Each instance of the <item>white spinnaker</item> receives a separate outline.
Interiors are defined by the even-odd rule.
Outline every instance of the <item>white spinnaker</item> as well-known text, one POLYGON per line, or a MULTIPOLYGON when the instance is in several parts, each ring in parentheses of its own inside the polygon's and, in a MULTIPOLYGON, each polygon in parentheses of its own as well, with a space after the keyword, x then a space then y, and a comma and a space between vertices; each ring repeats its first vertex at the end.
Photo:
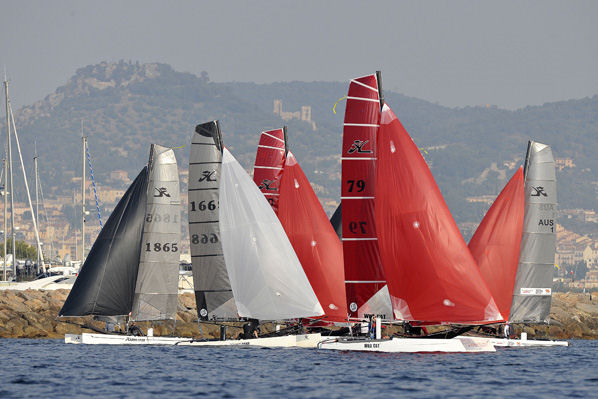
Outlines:
POLYGON ((319 316, 324 314, 323 310, 283 229, 277 217, 261 192, 242 167, 227 149, 224 149, 221 177, 220 196, 220 232, 225 261, 239 316, 265 320, 275 320, 319 316))

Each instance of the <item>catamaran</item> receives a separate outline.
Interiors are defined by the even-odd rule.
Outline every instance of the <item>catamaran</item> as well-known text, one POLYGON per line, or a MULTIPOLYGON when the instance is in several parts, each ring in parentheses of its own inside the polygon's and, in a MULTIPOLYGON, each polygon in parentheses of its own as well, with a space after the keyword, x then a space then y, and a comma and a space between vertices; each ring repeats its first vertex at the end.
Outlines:
POLYGON ((318 346, 323 349, 395 352, 462 352, 495 351, 491 343, 469 339, 395 338, 382 339, 379 327, 382 319, 428 324, 443 324, 454 323, 476 325, 504 320, 461 235, 420 152, 390 108, 384 102, 380 87, 380 73, 351 80, 346 111, 343 144, 342 232, 345 260, 348 299, 356 293, 360 293, 350 304, 350 310, 360 318, 371 311, 372 298, 378 293, 385 292, 391 307, 384 317, 377 318, 376 339, 338 339, 323 341, 318 346), (350 273, 360 272, 363 277, 353 280, 350 273), (384 284, 384 291, 379 290, 379 284, 384 284), (379 280, 372 279, 377 274, 379 280))
MULTIPOLYGON (((224 321, 239 321, 239 317, 252 320, 255 326, 258 320, 269 321, 323 316, 324 312, 285 232, 272 208, 264 196, 232 154, 224 147, 218 120, 197 125, 192 141, 189 172, 189 228, 198 314, 201 322, 220 323, 224 321)), ((243 334, 244 339, 232 340, 187 340, 178 344, 197 346, 230 345, 274 346, 279 347, 300 345, 321 339, 319 334, 307 334, 250 338, 243 334)))
MULTIPOLYGON (((104 320, 128 318, 128 321, 145 321, 172 320, 175 324, 178 299, 178 278, 180 223, 180 201, 178 169, 173 149, 152 144, 149 161, 122 197, 99 234, 60 312, 58 317, 77 317, 91 315, 104 320)), ((173 337, 154 337, 151 328, 146 336, 135 336, 114 333, 100 334, 65 334, 65 343, 100 344, 174 344, 182 339, 173 337)))
MULTIPOLYGON (((483 277, 490 287, 502 314, 508 315, 507 323, 549 323, 551 302, 553 269, 556 240, 556 213, 557 199, 555 166, 551 148, 547 145, 537 142, 529 141, 525 163, 525 170, 519 170, 499 195, 479 226, 470 242, 469 247, 481 270, 483 277)), ((529 340, 526 333, 522 333, 521 339, 486 337, 478 340, 488 340, 497 346, 521 347, 536 346, 568 346, 567 341, 537 340, 529 340)))

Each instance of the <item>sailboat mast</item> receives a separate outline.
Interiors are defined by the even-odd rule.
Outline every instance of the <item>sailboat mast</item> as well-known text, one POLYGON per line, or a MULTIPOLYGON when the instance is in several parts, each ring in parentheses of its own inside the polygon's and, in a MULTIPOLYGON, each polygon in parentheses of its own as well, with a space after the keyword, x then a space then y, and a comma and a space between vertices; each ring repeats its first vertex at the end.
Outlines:
MULTIPOLYGON (((15 122, 14 116, 11 108, 9 106, 11 120, 12 124, 12 129, 14 133, 21 167, 22 170, 25 189, 30 212, 32 216, 32 220, 37 247, 38 256, 40 256, 41 260, 41 266, 44 273, 45 273, 45 266, 43 261, 43 257, 40 238, 36 220, 33 210, 33 207, 29 187, 24 164, 15 122)), ((13 249, 14 247, 14 238, 13 240, 13 249)), ((12 195, 11 198, 12 201, 12 195)))
POLYGON ((85 258, 85 217, 86 213, 85 206, 85 188, 86 176, 85 157, 85 153, 87 142, 87 137, 83 136, 83 121, 81 121, 82 139, 82 185, 81 190, 82 188, 82 217, 81 221, 82 237, 82 246, 81 244, 82 251, 82 255, 81 259, 84 260, 85 258))
MULTIPOLYGON (((4 87, 5 91, 6 117, 7 129, 7 142, 8 164, 8 169, 10 188, 8 191, 10 194, 10 203, 11 215, 10 213, 11 240, 13 271, 13 277, 16 277, 16 264, 15 241, 14 216, 14 197, 12 165, 11 143, 10 136, 10 105, 8 93, 8 81, 5 73, 4 87)), ((6 230, 5 232, 5 238, 6 236, 6 230)), ((6 256, 5 261, 6 263, 6 256)))
MULTIPOLYGON (((38 166, 37 161, 38 163, 37 151, 33 159, 34 161, 35 186, 35 195, 36 211, 34 217, 34 218, 38 223, 39 221, 39 208, 38 187, 38 166)), ((40 263, 40 259, 41 259, 39 251, 37 251, 37 264, 39 267, 40 263)))
POLYGON ((7 280, 6 273, 7 241, 7 171, 6 166, 7 168, 7 163, 6 158, 3 158, 4 185, 4 195, 3 193, 4 199, 4 215, 3 224, 4 232, 3 237, 4 235, 4 241, 3 260, 4 258, 3 267, 3 281, 7 280))
MULTIPOLYGON (((8 181, 7 164, 7 160, 5 157, 3 160, 4 172, 4 221, 3 225, 4 231, 4 250, 3 257, 4 261, 3 270, 3 278, 6 282, 7 252, 7 235, 8 231, 7 224, 7 210, 8 204, 7 200, 8 190, 8 181)), ((5 71, 4 82, 5 92, 6 114, 7 141, 6 150, 7 152, 9 147, 10 139, 10 128, 8 106, 8 84, 6 75, 5 71)))
POLYGON ((381 71, 376 71, 376 76, 378 87, 379 100, 380 104, 380 109, 382 110, 384 103, 384 97, 382 88, 382 84, 381 71))

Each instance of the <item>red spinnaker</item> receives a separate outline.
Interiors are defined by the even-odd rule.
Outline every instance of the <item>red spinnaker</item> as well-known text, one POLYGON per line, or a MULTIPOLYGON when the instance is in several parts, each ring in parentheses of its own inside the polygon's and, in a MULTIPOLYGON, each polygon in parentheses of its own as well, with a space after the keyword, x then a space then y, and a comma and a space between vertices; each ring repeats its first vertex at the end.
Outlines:
POLYGON ((416 321, 428 324, 479 324, 503 320, 488 288, 480 273, 479 269, 457 227, 426 163, 417 147, 390 108, 384 105, 378 136, 378 158, 375 217, 380 253, 386 276, 395 319, 416 321))
POLYGON ((523 224, 524 220, 525 192, 524 185, 523 168, 519 168, 491 206, 469 243, 469 248, 480 269, 481 273, 489 288, 502 315, 508 317, 511 307, 520 251, 523 224))
MULTIPOLYGON (((376 139, 380 115, 380 107, 377 76, 373 74, 351 80, 347 98, 344 123, 342 153, 342 184, 341 193, 342 215, 342 233, 347 300, 350 317, 361 317, 369 313, 381 313, 371 299, 386 287, 386 280, 379 256, 374 213, 374 204, 376 169, 376 139)), ((388 296, 384 295, 387 303, 388 296)))
POLYGON ((307 178, 291 152, 289 152, 285 164, 280 187, 279 207, 278 216, 318 299, 324 310, 326 317, 325 321, 340 322, 347 320, 347 308, 345 300, 343 257, 342 246, 307 178))
POLYGON ((285 159, 285 142, 283 129, 278 129, 262 132, 257 151, 253 177, 254 181, 272 206, 275 213, 278 213, 278 204, 280 192, 280 181, 285 159))

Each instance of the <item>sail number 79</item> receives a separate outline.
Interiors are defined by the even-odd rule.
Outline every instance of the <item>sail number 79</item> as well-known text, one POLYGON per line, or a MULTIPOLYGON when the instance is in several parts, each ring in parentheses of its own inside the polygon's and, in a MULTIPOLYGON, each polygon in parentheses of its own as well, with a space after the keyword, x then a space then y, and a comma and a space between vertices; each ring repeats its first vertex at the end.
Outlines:
POLYGON ((347 180, 348 188, 348 192, 354 192, 354 189, 356 189, 355 192, 363 192, 365 188, 365 181, 363 180, 347 180))

